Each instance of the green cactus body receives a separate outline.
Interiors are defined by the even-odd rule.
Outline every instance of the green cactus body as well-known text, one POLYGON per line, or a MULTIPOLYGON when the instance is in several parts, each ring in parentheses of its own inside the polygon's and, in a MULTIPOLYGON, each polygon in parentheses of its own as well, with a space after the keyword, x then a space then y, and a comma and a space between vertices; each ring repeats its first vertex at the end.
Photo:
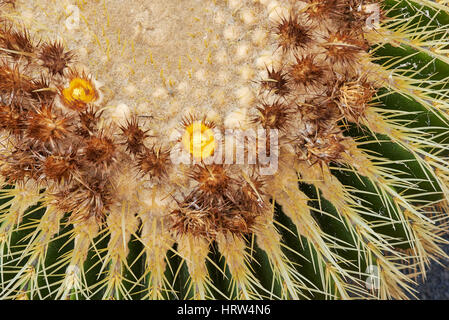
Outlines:
POLYGON ((425 274, 430 261, 447 258, 440 245, 446 243, 449 175, 449 96, 449 9, 447 1, 272 0, 58 1, 1 1, 0 38, 0 174, 2 185, 0 211, 0 299, 404 299, 413 296, 416 277, 425 274))

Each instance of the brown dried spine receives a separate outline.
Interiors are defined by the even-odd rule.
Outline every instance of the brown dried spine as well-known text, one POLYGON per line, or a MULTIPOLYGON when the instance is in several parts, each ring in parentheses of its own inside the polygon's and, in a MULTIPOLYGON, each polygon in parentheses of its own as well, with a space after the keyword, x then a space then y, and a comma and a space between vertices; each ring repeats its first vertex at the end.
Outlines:
POLYGON ((5 177, 6 181, 10 183, 24 183, 31 179, 37 180, 39 173, 41 164, 35 155, 38 150, 34 150, 32 146, 27 144, 24 142, 17 145, 11 152, 8 156, 2 157, 2 164, 0 172, 1 176, 5 177))
POLYGON ((352 67, 354 63, 360 59, 357 59, 357 55, 367 49, 366 45, 363 39, 361 39, 359 35, 351 31, 338 31, 336 32, 330 33, 328 38, 327 43, 323 44, 327 51, 326 58, 330 63, 335 64, 337 63, 343 66, 348 67, 352 67))
POLYGON ((43 75, 41 75, 40 78, 34 79, 32 81, 32 86, 33 88, 31 92, 31 98, 32 98, 37 101, 42 103, 46 103, 50 104, 53 103, 57 93, 54 89, 50 88, 50 80, 43 75))
POLYGON ((293 111, 288 105, 282 102, 278 99, 272 103, 262 102, 257 108, 259 114, 251 121, 256 124, 260 124, 263 128, 268 129, 272 129, 285 130, 288 125, 289 119, 293 111))
POLYGON ((241 177, 237 180, 230 177, 223 166, 219 165, 202 165, 196 167, 190 176, 199 183, 197 188, 182 201, 178 203, 178 209, 171 212, 170 217, 172 221, 172 230, 179 234, 183 234, 187 233, 196 236, 202 236, 212 240, 215 238, 218 233, 231 233, 239 235, 245 234, 251 232, 257 216, 266 208, 263 201, 263 183, 262 179, 248 176, 248 180, 241 177))
POLYGON ((18 60, 24 56, 28 61, 33 58, 36 47, 27 29, 17 30, 11 25, 4 25, 0 30, 0 46, 5 49, 6 54, 12 57, 13 59, 18 60))
POLYGON ((293 85, 297 87, 306 89, 313 88, 323 83, 324 81, 323 76, 324 78, 325 73, 324 67, 316 63, 313 55, 308 55, 304 57, 295 56, 296 62, 290 67, 289 72, 289 76, 293 85))
POLYGON ((265 194, 264 192, 265 180, 261 177, 254 174, 246 178, 241 177, 237 184, 238 188, 236 189, 239 194, 238 198, 237 196, 233 198, 237 200, 238 207, 243 211, 247 212, 251 212, 257 215, 266 209, 265 199, 264 198, 265 194))
POLYGON ((0 94, 7 94, 15 96, 18 95, 30 94, 34 89, 33 83, 31 77, 26 75, 22 72, 19 64, 15 63, 10 65, 4 60, 0 65, 0 94))
POLYGON ((93 176, 85 177, 82 181, 54 195, 58 201, 57 204, 60 209, 65 212, 71 212, 70 222, 86 220, 91 217, 95 217, 96 221, 100 224, 104 222, 108 210, 113 202, 111 182, 106 178, 100 175, 95 175, 93 176))
POLYGON ((379 5, 379 1, 373 0, 340 0, 342 4, 340 7, 340 14, 339 25, 340 29, 349 30, 353 30, 358 31, 362 33, 362 29, 366 26, 369 20, 374 13, 374 12, 365 11, 364 5, 365 6, 369 4, 374 4, 378 5, 379 14, 378 18, 380 19, 383 18, 383 13, 379 5))
POLYGON ((137 117, 133 117, 130 119, 128 119, 125 125, 120 126, 120 130, 122 131, 122 135, 124 136, 126 140, 123 144, 126 146, 126 150, 135 155, 141 152, 145 148, 144 141, 149 135, 146 133, 149 131, 143 131, 139 126, 137 117))
POLYGON ((307 4, 308 3, 304 10, 307 16, 317 22, 322 23, 329 18, 337 18, 341 15, 340 11, 342 7, 340 3, 342 0, 306 0, 307 4))
POLYGON ((170 154, 169 150, 166 150, 153 146, 150 148, 145 148, 145 151, 137 155, 137 168, 142 175, 147 175, 153 179, 161 179, 167 176, 169 166, 170 158, 170 154))
POLYGON ((339 81, 336 86, 337 89, 335 93, 334 92, 336 104, 347 120, 359 124, 360 121, 364 116, 369 103, 373 98, 375 91, 374 86, 366 80, 366 76, 361 78, 344 80, 339 81))
POLYGON ((272 92, 280 96, 285 96, 289 94, 290 90, 288 86, 288 81, 286 73, 281 69, 275 71, 274 67, 271 67, 271 71, 267 66, 267 72, 268 76, 267 79, 261 81, 261 87, 271 93, 272 92))
POLYGON ((201 192, 203 194, 209 197, 215 194, 223 195, 226 191, 226 189, 231 182, 231 179, 227 173, 225 167, 222 165, 196 165, 189 174, 189 177, 194 180, 198 183, 198 188, 201 192))
POLYGON ((75 130, 75 133, 80 136, 86 138, 95 133, 97 130, 98 123, 104 111, 99 111, 93 106, 89 106, 83 111, 78 113, 79 122, 75 130))
POLYGON ((341 155, 345 150, 344 144, 342 143, 344 139, 338 127, 332 126, 325 130, 321 130, 312 135, 313 134, 300 134, 297 139, 295 145, 297 155, 299 160, 308 161, 311 166, 318 162, 327 165, 331 162, 337 161, 341 159, 341 155))
POLYGON ((232 233, 238 235, 242 235, 251 232, 251 228, 255 220, 256 213, 249 211, 245 211, 229 201, 218 204, 210 204, 202 202, 193 194, 184 199, 181 203, 178 204, 178 209, 173 210, 169 216, 172 222, 171 229, 178 234, 187 234, 195 236, 200 236, 212 240, 220 233, 232 233))
POLYGON ((75 173, 79 169, 79 164, 77 158, 77 149, 71 147, 65 152, 61 152, 54 154, 50 155, 44 159, 42 169, 45 178, 55 181, 61 184, 63 182, 70 182, 75 173))
POLYGON ((51 104, 42 104, 41 107, 34 112, 30 112, 29 118, 27 122, 28 126, 26 132, 29 137, 43 143, 51 142, 52 143, 56 141, 61 140, 68 135, 71 124, 71 119, 55 112, 51 104))
POLYGON ((70 51, 66 51, 62 43, 58 41, 51 43, 44 43, 41 47, 39 54, 39 58, 42 62, 42 65, 47 68, 52 75, 58 74, 62 76, 64 72, 64 70, 68 67, 74 56, 74 54, 70 51))
POLYGON ((282 18, 280 23, 277 26, 275 32, 278 37, 278 46, 282 48, 285 51, 304 48, 312 42, 311 28, 299 22, 299 17, 291 15, 288 19, 284 17, 282 18))
POLYGON ((27 116, 25 112, 23 112, 18 108, 11 105, 0 105, 0 128, 5 130, 9 132, 10 134, 15 135, 21 135, 27 127, 27 116))
POLYGON ((84 157, 87 161, 92 163, 96 165, 101 165, 108 166, 114 161, 117 148, 112 138, 107 135, 104 132, 100 132, 99 134, 90 137, 85 140, 85 147, 83 153, 84 157))

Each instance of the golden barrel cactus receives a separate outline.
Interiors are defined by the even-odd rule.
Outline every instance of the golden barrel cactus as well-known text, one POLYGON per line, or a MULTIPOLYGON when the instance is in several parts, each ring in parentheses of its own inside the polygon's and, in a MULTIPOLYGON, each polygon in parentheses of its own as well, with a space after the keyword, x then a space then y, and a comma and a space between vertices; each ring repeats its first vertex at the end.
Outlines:
POLYGON ((449 95, 449 8, 446 0, 212 0, 166 1, 108 0, 21 0, 0 2, 0 124, 1 134, 0 157, 1 196, 0 215, 0 299, 401 299, 413 296, 416 277, 425 274, 430 261, 447 257, 440 247, 447 232, 449 95))

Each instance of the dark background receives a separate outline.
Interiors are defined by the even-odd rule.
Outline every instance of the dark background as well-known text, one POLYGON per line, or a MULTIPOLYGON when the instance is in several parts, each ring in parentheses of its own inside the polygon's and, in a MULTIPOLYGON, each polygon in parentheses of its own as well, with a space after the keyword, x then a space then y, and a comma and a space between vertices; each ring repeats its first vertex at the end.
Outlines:
MULTIPOLYGON (((440 262, 444 265, 443 266, 433 261, 431 262, 430 267, 428 271, 426 280, 423 283, 423 279, 418 279, 418 285, 416 289, 418 291, 417 298, 423 300, 449 300, 449 260, 444 260, 440 262)), ((449 255, 449 245, 445 245, 444 247, 445 253, 449 255)), ((449 236, 445 238, 449 241, 449 236)))

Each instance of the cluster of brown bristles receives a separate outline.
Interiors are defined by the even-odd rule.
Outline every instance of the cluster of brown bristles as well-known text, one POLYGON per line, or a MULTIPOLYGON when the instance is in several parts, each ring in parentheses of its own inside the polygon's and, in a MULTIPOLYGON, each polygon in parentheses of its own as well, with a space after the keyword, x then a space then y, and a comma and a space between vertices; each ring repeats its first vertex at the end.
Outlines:
POLYGON ((127 124, 116 130, 112 128, 105 129, 101 124, 102 112, 95 103, 98 99, 99 93, 93 80, 83 72, 78 72, 70 66, 75 56, 59 42, 34 41, 25 28, 18 29, 3 20, 0 32, 0 43, 2 60, 0 64, 0 125, 4 135, 4 139, 0 161, 0 173, 9 184, 25 184, 31 180, 51 194, 55 205, 65 212, 71 212, 71 219, 86 219, 93 216, 100 222, 104 220, 109 207, 114 201, 112 173, 117 170, 121 161, 128 156, 137 158, 136 168, 144 175, 160 177, 167 171, 168 152, 153 148, 144 147, 144 140, 149 136, 138 127, 137 118, 130 119, 127 124))
POLYGON ((221 165, 215 164, 211 165, 196 165, 192 170, 189 175, 197 184, 193 191, 178 203, 178 208, 171 213, 171 218, 175 231, 181 234, 187 233, 202 236, 213 240, 217 234, 229 232, 237 234, 250 233, 258 217, 267 209, 262 192, 264 185, 262 178, 254 176, 245 178, 235 174, 237 178, 233 177, 231 168, 221 165))
POLYGON ((344 149, 342 142, 344 138, 340 128, 342 120, 360 124, 366 109, 376 90, 375 85, 368 80, 366 76, 359 71, 361 58, 368 48, 363 29, 370 14, 364 11, 363 6, 369 3, 356 0, 309 0, 305 8, 284 18, 272 29, 278 41, 278 50, 282 50, 281 67, 267 67, 267 77, 261 81, 262 101, 257 108, 258 113, 252 121, 266 128, 278 129, 283 135, 284 141, 294 147, 299 160, 305 160, 312 164, 319 162, 327 164, 333 161, 338 161, 344 149))
MULTIPOLYGON (((114 202, 114 175, 120 171, 122 162, 132 163, 141 176, 161 184, 168 178, 171 167, 169 148, 145 145, 149 134, 139 126, 138 117, 134 116, 115 129, 113 124, 106 130, 102 124, 102 111, 96 103, 100 96, 94 82, 88 75, 71 68, 74 53, 66 50, 61 42, 35 42, 26 29, 18 29, 2 20, 0 43, 3 59, 0 64, 0 126, 8 138, 0 160, 0 173, 10 184, 23 183, 33 180, 46 189, 55 200, 55 205, 65 212, 70 212, 73 220, 95 217, 98 222, 104 221, 110 207, 114 202), (56 108, 55 101, 61 102, 56 108)), ((356 0, 311 0, 307 10, 283 18, 274 29, 284 59, 283 68, 267 67, 267 78, 261 81, 261 101, 251 122, 267 129, 278 129, 282 134, 282 139, 293 147, 299 160, 326 163, 337 161, 344 150, 339 122, 343 119, 358 123, 375 91, 373 85, 356 71, 358 58, 367 48, 362 29, 367 16, 360 8, 361 2, 356 0)), ((169 214, 173 231, 180 234, 187 233, 210 238, 223 231, 240 234, 250 232, 267 206, 263 180, 257 172, 257 164, 250 175, 231 166, 196 164, 187 175, 195 186, 181 199, 175 199, 178 207, 169 214)), ((183 127, 190 125, 195 119, 190 119, 183 127)))

